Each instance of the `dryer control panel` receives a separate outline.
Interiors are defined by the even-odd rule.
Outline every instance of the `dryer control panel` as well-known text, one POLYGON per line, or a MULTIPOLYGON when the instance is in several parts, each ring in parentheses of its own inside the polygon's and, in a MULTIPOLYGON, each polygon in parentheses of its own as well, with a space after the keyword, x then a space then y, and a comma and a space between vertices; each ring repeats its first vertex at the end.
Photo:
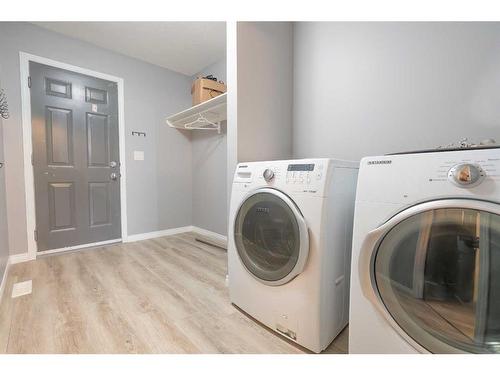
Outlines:
POLYGON ((480 184, 485 178, 485 173, 481 166, 477 164, 465 163, 461 163, 454 166, 449 170, 448 175, 448 179, 457 186, 466 188, 476 186, 480 184))
POLYGON ((358 182, 357 199, 374 202, 407 203, 415 202, 446 197, 455 197, 478 198, 485 200, 500 201, 500 149, 473 149, 465 151, 449 151, 445 152, 390 155, 378 157, 367 157, 362 160, 358 182))

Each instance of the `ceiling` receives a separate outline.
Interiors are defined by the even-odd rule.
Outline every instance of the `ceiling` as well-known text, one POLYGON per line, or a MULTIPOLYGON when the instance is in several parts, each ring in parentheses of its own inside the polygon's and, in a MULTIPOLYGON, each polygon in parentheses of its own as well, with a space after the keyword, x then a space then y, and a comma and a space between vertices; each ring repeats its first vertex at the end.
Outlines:
POLYGON ((187 75, 191 76, 197 73, 207 66, 225 57, 226 39, 225 22, 34 22, 34 24, 67 36, 82 40, 106 49, 116 52, 187 75))

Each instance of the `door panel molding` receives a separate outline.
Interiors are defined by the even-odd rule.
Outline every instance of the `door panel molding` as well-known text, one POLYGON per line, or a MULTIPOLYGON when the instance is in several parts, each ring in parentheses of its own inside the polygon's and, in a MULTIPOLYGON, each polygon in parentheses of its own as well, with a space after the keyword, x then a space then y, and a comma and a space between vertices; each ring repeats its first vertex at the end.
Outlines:
POLYGON ((74 230, 75 229, 75 193, 74 184, 71 182, 61 182, 57 183, 49 183, 48 195, 49 203, 49 231, 74 230))
POLYGON ((110 158, 110 133, 109 124, 107 115, 96 113, 86 113, 86 129, 88 149, 87 150, 87 162, 89 167, 97 166, 100 167, 105 167, 109 166, 110 158))
POLYGON ((28 246, 26 255, 23 259, 27 261, 37 258, 37 244, 35 240, 34 234, 36 227, 35 204, 34 175, 34 169, 32 163, 32 154, 33 150, 32 137, 31 105, 30 90, 28 86, 29 68, 29 63, 33 62, 50 66, 56 68, 63 69, 71 72, 78 73, 117 83, 118 99, 118 118, 119 140, 119 151, 121 166, 120 191, 121 217, 121 225, 122 241, 126 242, 128 237, 127 222, 126 189, 126 171, 125 136, 124 101, 124 82, 123 78, 118 77, 84 68, 58 61, 20 51, 19 55, 20 59, 20 73, 22 118, 24 169, 26 216, 27 219, 26 224, 27 242, 28 246))
POLYGON ((46 77, 45 80, 46 90, 46 94, 70 99, 72 98, 72 84, 69 82, 62 81, 46 77))
POLYGON ((46 106, 46 122, 51 125, 47 128, 46 138, 47 148, 47 164, 55 166, 73 166, 74 149, 73 146, 73 114, 71 109, 58 108, 50 106, 46 106), (53 144, 60 144, 64 137, 65 143, 65 149, 55 149, 53 144))
POLYGON ((90 221, 89 225, 92 227, 106 225, 111 225, 111 214, 109 204, 109 186, 110 182, 109 181, 105 182, 89 182, 89 217, 90 221))

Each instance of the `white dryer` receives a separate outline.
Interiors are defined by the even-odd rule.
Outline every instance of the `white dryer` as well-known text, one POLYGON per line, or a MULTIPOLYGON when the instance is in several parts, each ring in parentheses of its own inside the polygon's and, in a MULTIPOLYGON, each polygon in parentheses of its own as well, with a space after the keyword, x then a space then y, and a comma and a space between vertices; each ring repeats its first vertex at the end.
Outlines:
POLYGON ((464 353, 500 353, 500 148, 477 148, 458 150, 434 151, 364 158, 361 162, 357 190, 352 253, 349 343, 349 353, 464 353))
POLYGON ((315 352, 324 350, 348 323, 348 290, 353 212, 358 163, 326 159, 308 159, 264 162, 242 163, 237 166, 232 189, 229 224, 228 257, 229 288, 231 302, 259 321, 282 335, 315 352))

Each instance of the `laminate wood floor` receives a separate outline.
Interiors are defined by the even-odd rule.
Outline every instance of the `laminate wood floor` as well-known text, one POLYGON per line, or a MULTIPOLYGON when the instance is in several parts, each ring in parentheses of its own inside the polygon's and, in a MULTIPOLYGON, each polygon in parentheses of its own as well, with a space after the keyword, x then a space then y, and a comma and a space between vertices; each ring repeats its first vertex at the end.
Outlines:
MULTIPOLYGON (((13 265, 8 276, 4 297, 0 306, 0 353, 306 353, 303 349, 277 335, 230 304, 225 280, 227 259, 226 251, 197 241, 191 233, 125 244, 117 244, 66 254, 42 257, 34 261, 13 265), (13 283, 33 279, 33 293, 13 299, 10 296, 13 283)), ((347 329, 327 348, 326 353, 347 353, 347 329)))

